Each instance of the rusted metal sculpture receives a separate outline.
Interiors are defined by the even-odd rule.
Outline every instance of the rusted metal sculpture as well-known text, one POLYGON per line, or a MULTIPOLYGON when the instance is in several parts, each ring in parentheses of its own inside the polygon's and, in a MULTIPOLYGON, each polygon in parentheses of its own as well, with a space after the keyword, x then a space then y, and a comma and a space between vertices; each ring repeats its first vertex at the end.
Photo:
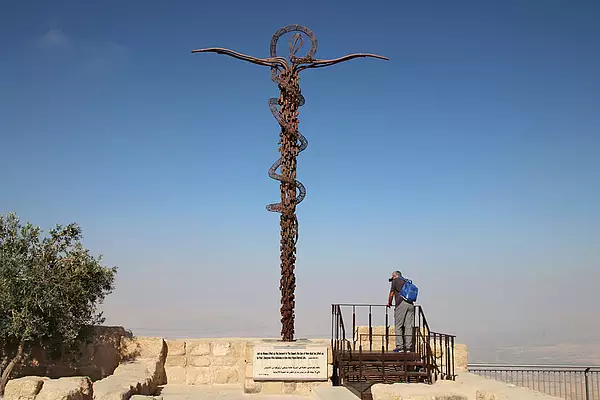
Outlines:
POLYGON ((276 31, 271 40, 269 58, 257 58, 222 48, 210 48, 193 50, 192 53, 212 52, 229 56, 263 66, 270 67, 272 80, 277 83, 280 91, 279 98, 270 98, 268 104, 273 115, 281 127, 279 145, 280 158, 269 169, 268 176, 280 182, 281 202, 267 205, 267 210, 280 213, 281 239, 280 243, 281 277, 280 281, 282 328, 281 334, 284 341, 294 341, 295 276, 294 274, 296 246, 298 238, 298 221, 295 213, 296 207, 306 196, 306 188, 296 178, 297 155, 307 147, 308 143, 306 139, 298 130, 298 108, 305 103, 299 85, 299 73, 306 69, 326 67, 356 58, 369 57, 387 60, 387 58, 378 55, 358 53, 331 60, 319 60, 314 58, 317 50, 317 38, 311 30, 301 25, 288 25, 276 31), (290 32, 296 32, 289 40, 289 58, 277 56, 277 43, 280 37, 290 32), (305 42, 302 34, 306 35, 312 44, 306 55, 300 58, 296 54, 305 42))

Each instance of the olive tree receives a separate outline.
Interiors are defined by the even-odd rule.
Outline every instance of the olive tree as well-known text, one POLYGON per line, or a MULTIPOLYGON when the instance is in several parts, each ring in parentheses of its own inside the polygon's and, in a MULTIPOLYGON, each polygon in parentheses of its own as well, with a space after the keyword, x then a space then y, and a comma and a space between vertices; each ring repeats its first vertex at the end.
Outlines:
POLYGON ((81 242, 81 228, 75 224, 64 226, 58 225, 43 237, 40 228, 29 223, 22 225, 16 214, 0 215, 0 397, 2 397, 11 373, 35 346, 46 348, 58 345, 62 348, 75 346, 83 340, 90 326, 102 323, 104 319, 97 308, 114 287, 116 267, 109 268, 101 264, 101 257, 93 257, 81 242))

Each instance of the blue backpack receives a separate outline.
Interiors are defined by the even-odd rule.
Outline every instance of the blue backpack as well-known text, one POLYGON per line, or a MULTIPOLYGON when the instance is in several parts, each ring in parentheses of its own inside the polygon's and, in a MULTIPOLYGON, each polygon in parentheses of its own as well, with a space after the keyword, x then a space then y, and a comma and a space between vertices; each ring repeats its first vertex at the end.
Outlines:
POLYGON ((417 300, 418 292, 418 287, 412 283, 412 281, 408 279, 402 277, 398 277, 404 281, 404 284, 399 294, 405 300, 409 302, 414 302, 417 300))

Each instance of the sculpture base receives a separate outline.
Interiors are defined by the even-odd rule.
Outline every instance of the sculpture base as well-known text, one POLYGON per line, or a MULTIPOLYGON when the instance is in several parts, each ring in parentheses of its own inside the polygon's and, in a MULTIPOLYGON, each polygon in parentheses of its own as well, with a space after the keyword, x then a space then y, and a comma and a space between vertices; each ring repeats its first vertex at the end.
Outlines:
POLYGON ((315 343, 307 339, 299 339, 293 342, 285 342, 281 340, 260 340, 254 344, 252 364, 252 378, 256 381, 328 381, 328 346, 322 343, 315 343))

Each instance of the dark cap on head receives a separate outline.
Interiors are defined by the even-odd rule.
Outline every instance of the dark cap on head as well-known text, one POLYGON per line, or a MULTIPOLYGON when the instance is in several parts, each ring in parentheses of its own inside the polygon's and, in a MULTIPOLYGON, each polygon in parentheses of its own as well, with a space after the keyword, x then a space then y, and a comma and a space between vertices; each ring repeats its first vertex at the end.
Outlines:
POLYGON ((399 277, 403 276, 402 275, 400 271, 395 271, 391 274, 393 275, 389 278, 390 283, 394 278, 394 276, 399 277))

